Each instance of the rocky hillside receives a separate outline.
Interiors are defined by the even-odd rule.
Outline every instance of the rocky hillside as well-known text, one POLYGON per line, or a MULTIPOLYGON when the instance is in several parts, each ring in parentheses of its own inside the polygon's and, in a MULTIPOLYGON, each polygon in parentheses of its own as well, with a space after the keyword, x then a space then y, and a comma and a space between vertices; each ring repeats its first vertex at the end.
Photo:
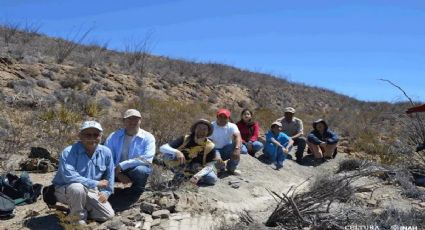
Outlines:
POLYGON ((70 41, 46 36, 38 34, 36 28, 7 25, 0 28, 0 104, 4 117, 0 127, 5 134, 10 134, 18 127, 25 127, 40 137, 32 142, 38 141, 52 143, 52 147, 56 152, 63 147, 54 145, 58 143, 70 142, 75 138, 71 134, 77 124, 87 117, 93 117, 103 122, 107 131, 115 129, 119 124, 119 120, 115 119, 126 107, 135 107, 144 111, 144 127, 158 136, 159 143, 163 143, 189 126, 192 121, 200 117, 214 119, 214 111, 220 107, 227 107, 233 111, 232 118, 238 120, 240 111, 244 108, 252 108, 264 131, 271 122, 283 114, 283 108, 290 106, 296 108, 298 117, 303 118, 308 133, 312 121, 321 118, 326 119, 337 132, 348 139, 351 148, 363 150, 368 147, 396 142, 403 143, 397 133, 403 129, 397 123, 407 104, 374 103, 364 102, 321 88, 295 83, 273 76, 239 69, 229 66, 213 63, 199 63, 151 55, 146 52, 147 43, 129 44, 126 48, 126 52, 118 52, 107 49, 107 45, 79 45, 73 41, 83 41, 86 34, 75 34, 70 41), (57 132, 66 137, 58 140, 57 132))

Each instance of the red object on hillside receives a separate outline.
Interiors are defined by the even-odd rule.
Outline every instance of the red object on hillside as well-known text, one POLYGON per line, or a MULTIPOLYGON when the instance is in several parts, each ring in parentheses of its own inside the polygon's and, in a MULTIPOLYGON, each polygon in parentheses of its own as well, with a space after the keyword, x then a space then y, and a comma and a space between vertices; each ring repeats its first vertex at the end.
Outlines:
POLYGON ((425 112, 425 103, 424 105, 413 107, 411 108, 407 108, 409 109, 405 112, 408 114, 419 112, 425 112))

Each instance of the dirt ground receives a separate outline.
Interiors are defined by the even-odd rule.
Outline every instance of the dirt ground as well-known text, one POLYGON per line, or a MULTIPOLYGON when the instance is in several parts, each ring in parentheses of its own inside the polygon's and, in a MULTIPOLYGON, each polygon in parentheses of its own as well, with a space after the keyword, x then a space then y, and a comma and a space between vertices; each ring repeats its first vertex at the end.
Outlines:
MULTIPOLYGON (((283 169, 275 170, 273 166, 263 162, 256 158, 246 155, 242 155, 241 162, 239 168, 242 173, 240 176, 229 175, 221 178, 215 186, 200 187, 197 191, 197 197, 202 197, 207 201, 200 206, 208 204, 205 208, 204 212, 211 216, 210 221, 205 223, 199 222, 205 229, 213 229, 217 224, 219 217, 237 218, 237 214, 246 211, 259 223, 265 222, 272 211, 276 202, 269 192, 272 191, 279 193, 286 192, 293 186, 297 186, 305 182, 298 190, 305 188, 315 175, 325 175, 336 170, 338 166, 338 162, 347 158, 347 155, 339 154, 336 159, 317 166, 299 165, 295 161, 289 160, 285 161, 283 169), (233 188, 231 184, 239 184, 239 188, 233 188), (210 225, 206 227, 205 224, 210 225)), ((0 221, 0 229, 61 229, 54 210, 49 210, 40 197, 36 203, 23 206, 16 207, 16 216, 12 219, 0 221)), ((413 201, 406 200, 402 200, 397 189, 388 187, 384 188, 380 187, 373 195, 375 200, 381 198, 385 200, 378 202, 384 206, 400 205, 406 207, 411 206, 413 201)), ((33 182, 47 185, 51 183, 54 173, 39 174, 31 172, 30 176, 33 182)), ((91 228, 105 228, 104 225, 98 225, 94 224, 91 228)), ((188 202, 188 206, 196 204, 188 202)), ((366 199, 373 199, 370 197, 363 197, 366 199)), ((363 183, 372 183, 370 180, 363 183)), ((173 229, 184 229, 183 227, 173 229)), ((139 207, 133 208, 139 210, 139 207)), ((118 213, 121 219, 121 213, 118 213)), ((161 229, 167 229, 166 226, 161 229)), ((122 215, 126 215, 124 211, 122 215)))

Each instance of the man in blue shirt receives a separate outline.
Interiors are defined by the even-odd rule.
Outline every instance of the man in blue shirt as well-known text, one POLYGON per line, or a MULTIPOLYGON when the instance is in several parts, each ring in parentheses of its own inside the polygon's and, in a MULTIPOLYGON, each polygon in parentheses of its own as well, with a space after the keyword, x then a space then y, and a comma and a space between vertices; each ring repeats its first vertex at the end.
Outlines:
POLYGON ((68 205, 70 209, 70 214, 80 224, 85 224, 88 217, 98 221, 105 221, 114 217, 114 211, 107 199, 113 191, 114 179, 114 166, 111 151, 106 147, 99 144, 101 139, 103 130, 100 124, 95 121, 86 121, 81 125, 79 135, 79 141, 72 145, 65 148, 61 154, 59 166, 57 173, 52 182, 55 186, 55 195, 58 201, 68 205))
POLYGON ((270 129, 266 134, 266 143, 264 146, 263 151, 270 160, 275 163, 276 169, 277 170, 283 167, 283 163, 290 149, 294 142, 293 142, 292 138, 281 132, 282 123, 278 122, 273 122, 270 129))
POLYGON ((123 183, 132 183, 130 191, 136 194, 141 194, 144 190, 145 185, 152 170, 152 161, 155 154, 155 139, 152 134, 140 128, 141 120, 141 115, 139 111, 134 109, 130 109, 124 112, 123 118, 124 128, 121 128, 110 134, 105 143, 106 146, 109 147, 112 153, 114 161, 116 178, 123 183))

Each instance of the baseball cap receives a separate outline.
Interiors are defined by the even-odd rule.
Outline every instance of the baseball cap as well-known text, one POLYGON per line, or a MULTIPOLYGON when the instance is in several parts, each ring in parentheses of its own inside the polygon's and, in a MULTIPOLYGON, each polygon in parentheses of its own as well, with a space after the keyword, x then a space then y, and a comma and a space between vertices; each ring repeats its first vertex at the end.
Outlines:
POLYGON ((125 111, 123 117, 124 119, 129 117, 133 116, 141 118, 141 114, 138 110, 134 109, 129 109, 125 111))
POLYGON ((285 113, 295 113, 295 109, 291 107, 286 107, 284 110, 285 113))
POLYGON ((216 115, 218 116, 220 115, 224 115, 228 118, 230 118, 231 114, 231 113, 228 109, 222 108, 218 110, 216 115))
POLYGON ((101 133, 103 130, 101 126, 100 123, 99 123, 95 121, 84 121, 81 125, 79 130, 80 132, 84 130, 89 128, 93 128, 98 129, 101 133))
POLYGON ((281 122, 276 121, 272 123, 270 127, 274 127, 272 126, 276 125, 280 127, 282 127, 282 126, 281 122))

